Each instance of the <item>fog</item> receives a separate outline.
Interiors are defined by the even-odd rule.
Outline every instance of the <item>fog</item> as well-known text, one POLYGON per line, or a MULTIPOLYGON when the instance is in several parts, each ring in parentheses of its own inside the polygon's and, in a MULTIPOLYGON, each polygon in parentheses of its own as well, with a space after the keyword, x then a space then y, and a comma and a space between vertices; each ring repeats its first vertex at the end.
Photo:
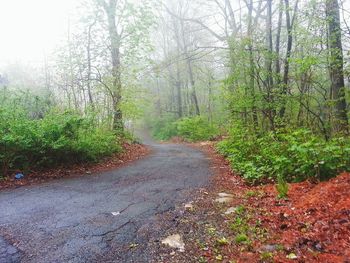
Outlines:
POLYGON ((6 0, 0 0, 0 30, 1 34, 0 49, 0 66, 9 63, 18 62, 34 64, 41 63, 44 59, 45 55, 50 54, 55 48, 65 38, 70 18, 76 11, 79 0, 20 0, 16 1, 6 0))

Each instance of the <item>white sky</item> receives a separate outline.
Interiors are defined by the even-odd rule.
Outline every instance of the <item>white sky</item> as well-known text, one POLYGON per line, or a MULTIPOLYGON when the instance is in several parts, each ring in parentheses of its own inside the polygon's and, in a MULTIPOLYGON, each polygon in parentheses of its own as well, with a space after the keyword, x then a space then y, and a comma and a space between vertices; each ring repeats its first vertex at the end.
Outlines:
POLYGON ((68 28, 69 14, 73 13, 79 0, 0 0, 0 65, 18 61, 30 63, 38 63, 43 60, 45 53, 49 54, 60 41, 65 37, 68 28))

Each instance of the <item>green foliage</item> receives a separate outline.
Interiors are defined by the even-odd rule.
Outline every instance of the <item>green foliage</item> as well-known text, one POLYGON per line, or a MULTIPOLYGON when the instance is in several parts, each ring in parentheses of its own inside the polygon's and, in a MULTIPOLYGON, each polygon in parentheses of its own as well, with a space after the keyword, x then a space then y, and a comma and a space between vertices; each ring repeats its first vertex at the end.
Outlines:
POLYGON ((239 205, 236 209, 236 214, 241 215, 246 211, 246 209, 244 205, 239 205))
POLYGON ((197 117, 186 118, 180 119, 182 120, 177 121, 177 125, 178 135, 184 138, 189 141, 195 141, 208 140, 213 138, 218 133, 217 129, 201 116, 195 116, 197 117))
POLYGON ((170 118, 164 118, 160 119, 153 123, 152 127, 153 135, 156 139, 165 140, 169 139, 173 137, 178 136, 192 142, 197 141, 206 140, 210 140, 218 134, 217 128, 204 118, 200 116, 190 117, 184 118, 177 120, 170 118))
POLYGON ((245 194, 245 195, 247 198, 256 197, 263 197, 265 195, 264 191, 260 190, 256 191, 252 190, 248 190, 245 194))
POLYGON ((229 244, 229 240, 228 242, 227 238, 223 237, 222 238, 218 238, 216 241, 216 244, 219 246, 224 246, 229 244))
POLYGON ((262 227, 260 221, 252 220, 254 217, 249 209, 245 208, 242 204, 237 208, 235 217, 230 220, 229 223, 230 230, 235 234, 235 242, 240 245, 245 245, 250 246, 255 240, 259 240, 259 242, 263 242, 267 238, 268 234, 267 230, 262 227))
POLYGON ((0 108, 0 164, 2 169, 1 173, 5 175, 12 170, 24 170, 38 166, 53 166, 62 164, 95 161, 105 156, 121 150, 121 148, 114 134, 103 127, 96 127, 89 117, 84 118, 73 112, 68 111, 64 112, 53 111, 48 114, 42 119, 35 119, 29 118, 27 113, 23 110, 11 110, 8 108, 0 108))
POLYGON ((308 178, 319 179, 327 179, 337 174, 342 171, 350 169, 350 139, 341 137, 326 141, 321 137, 316 135, 305 129, 279 131, 274 133, 270 132, 258 135, 254 134, 250 130, 237 126, 230 130, 230 138, 219 143, 218 150, 228 158, 236 171, 249 181, 256 182, 272 179, 282 178, 287 181, 300 181, 308 178))
POLYGON ((248 244, 250 242, 248 236, 245 234, 238 234, 235 238, 235 242, 238 244, 248 244))
POLYGON ((262 253, 261 251, 260 259, 264 262, 273 262, 273 258, 274 256, 272 252, 264 251, 262 253))
POLYGON ((286 198, 288 196, 288 192, 289 188, 288 184, 282 176, 278 176, 276 188, 278 192, 278 198, 286 198))
POLYGON ((169 117, 166 117, 159 119, 151 123, 152 134, 155 139, 162 140, 167 140, 175 136, 178 134, 176 122, 173 118, 169 117))

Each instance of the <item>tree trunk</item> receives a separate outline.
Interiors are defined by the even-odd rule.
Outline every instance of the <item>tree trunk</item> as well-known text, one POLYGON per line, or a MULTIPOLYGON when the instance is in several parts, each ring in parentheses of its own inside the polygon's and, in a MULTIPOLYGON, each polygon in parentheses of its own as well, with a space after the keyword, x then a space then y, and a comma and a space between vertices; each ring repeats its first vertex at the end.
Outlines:
POLYGON ((280 75, 281 71, 280 58, 280 48, 281 30, 282 26, 283 8, 283 0, 280 0, 279 7, 279 12, 277 30, 276 36, 275 51, 276 55, 275 66, 275 70, 277 82, 278 86, 280 83, 280 75))
POLYGON ((271 130, 275 130, 274 118, 275 120, 275 111, 273 103, 274 102, 273 89, 273 82, 272 59, 273 52, 272 29, 272 0, 267 0, 267 7, 266 30, 266 44, 267 52, 265 60, 266 79, 265 81, 266 85, 267 97, 268 106, 267 108, 269 121, 270 121, 271 130))
POLYGON ((249 0, 248 13, 248 34, 249 42, 248 46, 249 52, 249 85, 250 95, 252 99, 252 103, 251 108, 252 106, 252 112, 253 124, 254 130, 257 130, 258 126, 258 116, 256 107, 255 82, 255 68, 253 50, 253 41, 252 37, 253 33, 252 20, 253 4, 253 0, 249 0))
POLYGON ((113 130, 123 130, 124 128, 123 119, 123 115, 120 107, 122 96, 121 70, 120 53, 120 37, 117 30, 116 23, 116 10, 117 0, 110 0, 108 5, 104 2, 102 2, 105 11, 107 15, 108 28, 110 40, 110 44, 112 64, 112 74, 113 78, 112 83, 112 90, 113 96, 112 100, 114 105, 113 106, 113 130))
POLYGON ((95 25, 96 21, 93 22, 93 23, 89 25, 88 30, 88 34, 87 53, 87 62, 88 66, 87 79, 87 89, 89 100, 89 102, 93 109, 94 109, 94 103, 92 94, 91 89, 91 76, 92 72, 91 57, 91 31, 93 26, 95 25))
POLYGON ((182 118, 183 117, 182 102, 181 84, 181 82, 179 74, 179 70, 177 67, 177 71, 176 88, 177 103, 178 117, 178 118, 182 118))
POLYGON ((289 87, 288 88, 289 80, 289 72, 290 62, 289 62, 291 55, 293 40, 292 30, 293 28, 293 23, 296 15, 298 3, 298 0, 296 1, 294 10, 293 19, 291 19, 290 13, 290 9, 289 0, 285 0, 286 25, 287 27, 287 50, 285 59, 284 64, 284 70, 282 83, 281 100, 281 106, 279 114, 279 117, 283 120, 285 115, 286 107, 286 97, 288 93, 289 87))
POLYGON ((200 111, 198 103, 197 93, 196 92, 195 81, 193 72, 192 61, 189 55, 188 51, 186 38, 184 28, 184 21, 182 20, 180 21, 181 25, 181 31, 182 35, 183 47, 184 54, 186 61, 187 64, 190 81, 191 87, 191 99, 193 104, 195 108, 195 113, 196 115, 200 115, 200 111))
POLYGON ((341 35, 340 18, 338 0, 326 0, 326 13, 328 25, 329 33, 329 69, 331 81, 331 93, 332 99, 335 103, 335 115, 336 121, 334 129, 337 132, 344 132, 348 133, 348 128, 347 105, 345 97, 345 89, 344 76, 343 65, 344 67, 342 44, 341 35))

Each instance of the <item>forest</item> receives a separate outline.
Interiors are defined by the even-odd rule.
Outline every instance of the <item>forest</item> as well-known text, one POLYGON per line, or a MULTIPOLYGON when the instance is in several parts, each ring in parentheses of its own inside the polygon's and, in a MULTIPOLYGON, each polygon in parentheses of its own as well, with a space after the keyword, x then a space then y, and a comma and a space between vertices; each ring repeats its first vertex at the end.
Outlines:
POLYGON ((23 8, 18 8, 9 1, 0 3, 0 29, 3 39, 0 46, 0 262, 100 262, 349 262, 350 122, 350 0, 62 0, 58 1, 32 0, 23 2, 23 8), (42 44, 45 48, 35 55, 34 47, 42 44), (25 60, 27 55, 35 59, 25 60))
POLYGON ((178 137, 191 141, 222 139, 217 149, 228 158, 237 172, 253 183, 268 180, 291 181, 327 179, 350 168, 350 147, 348 115, 350 69, 349 64, 349 12, 345 2, 335 0, 291 1, 287 0, 191 1, 109 1, 96 0, 81 2, 69 26, 65 39, 37 68, 17 63, 3 67, 1 78, 1 129, 0 144, 1 177, 14 171, 59 164, 96 161, 115 152, 121 151, 121 143, 135 127, 141 126, 150 130, 154 138, 162 140, 178 137))

